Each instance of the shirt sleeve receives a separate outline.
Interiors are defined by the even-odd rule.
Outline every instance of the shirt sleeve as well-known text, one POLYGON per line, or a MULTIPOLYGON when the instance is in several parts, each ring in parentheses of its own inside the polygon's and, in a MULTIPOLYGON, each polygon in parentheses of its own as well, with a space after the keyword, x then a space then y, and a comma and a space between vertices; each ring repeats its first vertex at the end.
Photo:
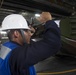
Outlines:
POLYGON ((25 60, 26 65, 31 65, 35 64, 40 61, 45 59, 55 54, 60 48, 61 43, 60 40, 60 31, 56 24, 56 23, 53 22, 55 21, 48 21, 45 25, 45 32, 42 40, 34 43, 28 46, 26 56, 26 62, 25 60))

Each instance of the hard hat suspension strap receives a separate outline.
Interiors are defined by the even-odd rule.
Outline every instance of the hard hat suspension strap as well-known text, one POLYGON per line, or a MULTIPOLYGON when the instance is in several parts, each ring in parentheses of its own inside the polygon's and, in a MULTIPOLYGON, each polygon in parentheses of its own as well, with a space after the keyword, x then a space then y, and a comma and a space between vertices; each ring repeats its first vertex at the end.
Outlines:
POLYGON ((20 29, 22 37, 24 41, 23 40, 24 44, 27 44, 25 37, 26 38, 24 35, 24 31, 21 29, 20 29))

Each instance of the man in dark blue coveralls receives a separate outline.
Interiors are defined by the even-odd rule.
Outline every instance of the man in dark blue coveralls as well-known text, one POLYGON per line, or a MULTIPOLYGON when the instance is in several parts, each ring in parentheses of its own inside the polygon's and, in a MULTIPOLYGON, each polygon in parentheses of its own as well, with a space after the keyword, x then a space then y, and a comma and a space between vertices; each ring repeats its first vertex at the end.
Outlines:
POLYGON ((1 48, 0 53, 0 75, 36 75, 33 65, 53 55, 59 50, 61 46, 60 37, 60 31, 58 27, 54 21, 53 22, 52 17, 50 13, 48 12, 42 12, 42 13, 38 19, 41 23, 44 23, 44 27, 45 29, 43 37, 43 39, 37 42, 30 43, 31 33, 30 34, 31 29, 29 28, 25 18, 21 15, 17 14, 12 14, 5 17, 2 23, 2 27, 1 30, 6 30, 9 38, 9 41, 4 43, 1 48))

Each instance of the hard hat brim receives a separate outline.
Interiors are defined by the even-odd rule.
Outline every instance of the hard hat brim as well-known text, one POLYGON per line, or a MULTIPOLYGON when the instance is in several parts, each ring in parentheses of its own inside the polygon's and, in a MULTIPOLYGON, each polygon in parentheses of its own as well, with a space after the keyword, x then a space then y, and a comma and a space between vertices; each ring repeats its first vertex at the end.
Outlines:
MULTIPOLYGON (((7 29, 1 28, 0 27, 0 31, 5 31, 15 29, 15 28, 7 29)), ((17 29, 25 29, 32 30, 30 28, 16 28, 17 29)))

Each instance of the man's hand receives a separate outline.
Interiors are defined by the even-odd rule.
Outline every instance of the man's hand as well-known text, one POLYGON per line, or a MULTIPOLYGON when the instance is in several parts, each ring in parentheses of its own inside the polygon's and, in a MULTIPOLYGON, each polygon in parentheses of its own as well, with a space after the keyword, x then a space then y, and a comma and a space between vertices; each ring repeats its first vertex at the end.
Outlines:
POLYGON ((42 23, 44 23, 48 21, 48 20, 52 20, 52 17, 50 13, 48 12, 42 12, 39 18, 37 18, 39 22, 40 21, 42 23))

